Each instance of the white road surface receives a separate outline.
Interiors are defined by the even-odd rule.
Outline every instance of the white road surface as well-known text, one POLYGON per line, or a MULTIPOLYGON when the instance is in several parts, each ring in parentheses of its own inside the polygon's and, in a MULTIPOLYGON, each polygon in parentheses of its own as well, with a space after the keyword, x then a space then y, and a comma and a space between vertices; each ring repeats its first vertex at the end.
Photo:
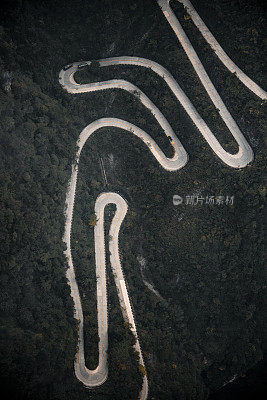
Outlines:
POLYGON ((190 16, 192 20, 201 33, 204 38, 214 51, 217 56, 227 68, 230 72, 234 73, 241 82, 249 89, 262 99, 265 100, 267 99, 267 92, 260 87, 241 70, 230 58, 225 52, 212 34, 198 14, 189 0, 176 0, 183 4, 187 12, 190 16))
MULTIPOLYGON (((112 65, 134 65, 149 68, 163 78, 177 99, 191 118, 193 122, 212 149, 221 160, 228 165, 235 168, 240 168, 244 167, 253 160, 253 152, 236 123, 210 81, 209 85, 213 88, 209 94, 215 106, 218 110, 225 124, 235 139, 239 147, 238 153, 234 154, 228 153, 221 145, 206 123, 199 114, 194 106, 173 77, 164 67, 153 61, 138 57, 128 57, 124 56, 98 60, 100 67, 104 67, 112 65)), ((62 70, 59 76, 61 85, 70 93, 91 92, 110 89, 122 89, 128 91, 138 98, 145 107, 152 112, 167 136, 171 136, 172 140, 174 141, 173 145, 176 151, 176 155, 179 159, 182 167, 188 161, 188 156, 181 143, 174 133, 170 125, 159 109, 153 103, 141 90, 131 83, 123 80, 114 80, 78 85, 74 79, 74 73, 76 72, 79 62, 73 64, 73 67, 66 71, 62 70)), ((86 61, 89 66, 91 61, 86 61)), ((161 151, 157 146, 157 151, 161 151)), ((153 140, 149 137, 151 142, 153 140)))
MULTIPOLYGON (((123 80, 113 80, 80 85, 75 81, 74 76, 80 62, 76 62, 69 69, 60 71, 59 81, 63 88, 73 94, 111 89, 123 89, 135 95, 145 107, 152 112, 173 147, 173 156, 168 159, 148 133, 131 123, 117 118, 102 118, 93 122, 83 129, 77 142, 78 149, 72 168, 72 173, 68 188, 66 199, 64 241, 66 245, 65 253, 68 261, 68 267, 66 274, 74 302, 75 308, 75 316, 79 323, 78 350, 75 361, 75 372, 78 379, 86 386, 90 388, 98 386, 104 383, 108 375, 107 353, 108 349, 108 326, 105 252, 104 229, 104 210, 107 204, 116 204, 116 212, 111 224, 109 245, 111 266, 114 275, 119 299, 124 319, 131 324, 131 329, 136 338, 135 347, 139 355, 139 363, 145 368, 135 322, 120 261, 119 250, 119 230, 127 211, 127 203, 119 194, 109 192, 101 194, 96 200, 95 211, 97 218, 97 223, 94 231, 97 286, 97 304, 99 344, 99 361, 96 370, 90 370, 85 366, 83 327, 83 312, 72 259, 71 248, 71 230, 79 162, 82 150, 88 138, 95 132, 105 127, 116 127, 132 133, 143 141, 148 147, 161 166, 167 171, 176 171, 183 167, 188 161, 188 155, 163 114, 143 92, 131 83, 123 80)), ((226 125, 237 142, 239 149, 235 155, 226 152, 173 77, 164 67, 152 61, 138 57, 117 57, 99 60, 100 67, 105 67, 111 65, 132 65, 149 68, 161 77, 166 83, 218 157, 229 166, 236 168, 245 167, 253 158, 253 152, 210 80, 205 70, 173 12, 170 7, 168 0, 156 0, 184 48, 206 90, 226 125)), ((199 17, 189 1, 182 1, 193 20, 212 47, 217 50, 217 54, 227 67, 229 62, 239 78, 260 97, 266 99, 266 93, 237 68, 225 54, 199 17)), ((140 399, 145 400, 148 395, 148 380, 144 374, 140 399)), ((90 65, 91 61, 85 62, 90 65)))

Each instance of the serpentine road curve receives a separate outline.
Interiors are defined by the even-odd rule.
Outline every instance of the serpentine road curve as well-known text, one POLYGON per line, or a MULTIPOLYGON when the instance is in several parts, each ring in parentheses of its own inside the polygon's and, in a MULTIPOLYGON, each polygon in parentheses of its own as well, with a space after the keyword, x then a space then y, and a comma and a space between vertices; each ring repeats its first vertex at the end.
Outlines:
MULTIPOLYGON (((187 12, 190 16, 192 20, 201 33, 204 38, 214 51, 217 56, 222 62, 230 72, 234 73, 241 82, 249 89, 262 99, 265 100, 267 99, 267 92, 265 91, 244 73, 230 58, 225 52, 212 34, 198 14, 189 0, 176 0, 183 4, 187 12)), ((161 0, 161 4, 164 4, 168 13, 168 6, 173 19, 168 20, 174 31, 175 31, 175 26, 178 27, 178 23, 180 25, 169 6, 169 0, 161 0)), ((178 30, 179 29, 181 31, 179 26, 178 30)))
MULTIPOLYGON (((230 72, 234 73, 239 80, 247 87, 259 97, 265 101, 267 98, 267 92, 264 90, 253 81, 236 65, 224 51, 198 14, 189 0, 176 0, 184 5, 184 7, 194 23, 201 33, 204 38, 214 51, 217 56, 230 72)), ((207 74, 201 62, 182 27, 175 15, 169 4, 170 0, 156 0, 167 20, 172 28, 185 51, 208 94, 215 105, 213 97, 219 104, 221 100, 219 95, 207 74)))
MULTIPOLYGON (((87 140, 93 133, 105 127, 116 127, 132 133, 143 141, 148 147, 161 166, 167 171, 175 171, 183 167, 188 162, 188 155, 166 119, 160 111, 146 95, 132 83, 122 80, 113 80, 80 85, 75 81, 74 76, 80 62, 72 64, 70 68, 60 70, 59 81, 64 89, 73 94, 111 89, 123 89, 135 95, 147 109, 151 111, 169 139, 173 149, 173 157, 168 159, 148 133, 131 123, 117 118, 102 118, 93 122, 83 129, 77 142, 78 147, 67 192, 65 214, 65 229, 63 240, 66 245, 65 255, 68 261, 68 267, 66 274, 75 306, 75 316, 79 323, 78 349, 74 365, 76 377, 87 387, 95 387, 104 383, 108 374, 107 354, 108 346, 108 330, 107 297, 105 263, 104 218, 104 210, 107 204, 116 204, 116 211, 111 224, 109 245, 111 266, 115 279, 116 286, 124 320, 130 323, 131 329, 136 339, 135 348, 139 355, 139 362, 144 372, 145 367, 132 310, 124 278, 119 255, 119 230, 128 209, 126 201, 117 193, 102 193, 97 199, 95 205, 95 211, 97 218, 97 223, 94 229, 97 288, 97 304, 99 344, 99 361, 96 370, 90 370, 85 366, 83 326, 83 312, 71 254, 71 230, 80 155, 87 140)), ((100 67, 112 65, 132 65, 149 68, 163 78, 177 99, 181 104, 212 149, 221 160, 228 165, 235 168, 245 167, 253 158, 253 152, 210 80, 184 32, 178 26, 180 40, 203 84, 215 106, 238 144, 239 150, 235 155, 226 152, 176 81, 166 69, 153 61, 137 57, 117 57, 99 60, 100 67)), ((156 0, 177 35, 177 20, 169 6, 169 0, 156 0)), ((143 375, 143 384, 140 399, 145 400, 148 395, 148 381, 145 371, 143 375)), ((191 3, 187 1, 180 1, 188 7, 191 3)), ((254 92, 261 98, 262 93, 254 92)), ((91 61, 85 63, 90 65, 91 61)))

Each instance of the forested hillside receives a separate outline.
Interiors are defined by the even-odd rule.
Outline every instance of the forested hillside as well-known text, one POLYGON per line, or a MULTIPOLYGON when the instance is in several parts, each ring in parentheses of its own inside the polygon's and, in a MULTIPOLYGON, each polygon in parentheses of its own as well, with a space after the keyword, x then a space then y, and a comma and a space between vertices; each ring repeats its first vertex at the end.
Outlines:
MULTIPOLYGON (((231 398, 231 382, 240 377, 242 388, 251 367, 257 369, 249 375, 246 392, 256 397, 266 354, 264 335, 265 286, 263 238, 263 211, 265 190, 262 179, 266 161, 263 136, 266 129, 266 104, 247 89, 216 58, 180 4, 173 0, 171 4, 223 99, 254 151, 255 160, 243 170, 233 169, 222 163, 209 147, 164 83, 151 71, 135 67, 89 68, 76 74, 78 83, 119 78, 132 82, 146 94, 164 114, 189 154, 189 162, 183 169, 172 173, 163 170, 142 142, 127 132, 113 128, 102 129, 88 140, 81 157, 74 214, 72 242, 74 263, 84 309, 85 325, 85 351, 88 369, 97 364, 97 322, 96 318, 94 240, 92 222, 95 200, 102 191, 112 190, 122 194, 128 202, 129 210, 120 232, 120 252, 148 374, 150 398, 156 400, 195 400, 231 398), (173 205, 172 196, 235 196, 232 204, 173 205), (106 188, 101 171, 100 158, 104 165, 108 183, 106 188)), ((59 70, 70 62, 123 55, 144 57, 158 62, 169 70, 228 151, 234 152, 237 146, 219 118, 185 54, 155 1, 96 0, 92 1, 6 0, 0 10, 0 162, 1 196, 0 209, 1 237, 1 383, 9 398, 16 400, 136 399, 141 386, 141 376, 132 346, 133 338, 123 321, 112 275, 108 264, 109 340, 109 379, 103 386, 93 390, 85 389, 75 377, 73 366, 77 342, 77 323, 73 316, 73 305, 65 275, 66 264, 63 243, 65 197, 78 137, 84 126, 101 117, 117 117, 133 123, 148 132, 168 155, 172 154, 171 146, 151 115, 131 94, 118 90, 72 95, 63 90, 58 81, 59 70)), ((264 28, 265 24, 263 2, 241 0, 208 2, 198 0, 192 3, 227 53, 252 79, 265 89, 263 70, 264 28)), ((110 207, 106 212, 107 232, 114 209, 110 207)))

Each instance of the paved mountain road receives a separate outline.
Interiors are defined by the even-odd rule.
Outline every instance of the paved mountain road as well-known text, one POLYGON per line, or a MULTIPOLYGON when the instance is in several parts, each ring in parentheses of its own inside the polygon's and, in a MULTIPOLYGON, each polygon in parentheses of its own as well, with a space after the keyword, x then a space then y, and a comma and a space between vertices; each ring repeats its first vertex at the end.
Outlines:
MULTIPOLYGON (((244 167, 253 160, 253 152, 230 113, 221 99, 218 99, 212 95, 211 99, 218 110, 224 122, 237 142, 239 149, 237 153, 233 154, 227 152, 221 145, 206 123, 199 114, 194 106, 173 77, 164 67, 153 61, 138 57, 128 57, 124 56, 98 60, 100 67, 104 67, 112 65, 134 65, 149 68, 163 79, 187 113, 204 138, 219 158, 228 165, 235 168, 240 168, 244 167)), ((122 89, 127 91, 139 99, 142 104, 154 115, 167 136, 172 136, 173 144, 181 163, 181 167, 187 162, 188 156, 178 138, 177 138, 168 122, 162 113, 153 103, 138 87, 127 81, 114 79, 109 81, 97 82, 81 85, 77 84, 73 77, 78 67, 79 63, 74 63, 73 66, 66 71, 62 70, 59 76, 60 82, 64 89, 71 93, 92 92, 111 89, 122 89)), ((162 153, 158 146, 156 151, 162 153)), ((89 66, 91 61, 86 61, 89 66)), ((213 94, 217 90, 214 88, 213 94)))
MULTIPOLYGON (((224 51, 198 14, 189 0, 177 0, 177 2, 183 4, 187 12, 196 26, 199 30, 204 38, 214 51, 217 56, 229 71, 235 74, 238 79, 250 90, 263 100, 267 100, 267 92, 258 85, 241 70, 230 58, 224 51)), ((207 74, 201 62, 182 27, 169 4, 171 0, 156 0, 166 18, 173 30, 191 62, 204 87, 214 104, 220 105, 222 101, 218 93, 207 74)), ((220 108, 220 115, 222 110, 220 108)))
MULTIPOLYGON (((164 169, 170 171, 176 171, 183 167, 188 161, 188 155, 163 114, 141 90, 131 83, 123 80, 113 80, 80 85, 75 82, 74 75, 80 63, 79 61, 66 70, 62 69, 59 75, 59 81, 63 88, 70 93, 74 94, 112 89, 120 89, 125 90, 136 96, 145 107, 152 112, 173 147, 173 156, 168 159, 149 134, 133 124, 117 118, 102 118, 91 123, 83 129, 77 142, 78 148, 72 168, 72 172, 66 196, 65 223, 65 229, 63 240, 66 245, 65 253, 68 261, 68 267, 66 274, 74 302, 75 308, 75 316, 79 322, 78 350, 75 361, 75 372, 78 379, 87 387, 95 387, 104 383, 108 374, 108 365, 107 361, 108 341, 107 291, 106 286, 104 225, 104 210, 107 204, 116 204, 116 211, 111 224, 109 245, 111 266, 115 279, 119 299, 124 319, 131 324, 131 329, 136 338, 135 347, 139 355, 139 363, 145 368, 135 323, 119 257, 119 235, 120 227, 127 212, 127 203, 119 194, 109 192, 101 194, 97 199, 95 205, 95 212, 97 216, 97 223, 94 229, 97 288, 97 311, 99 340, 99 361, 96 370, 90 370, 85 366, 83 326, 83 313, 71 253, 71 230, 79 163, 80 157, 83 147, 90 136, 97 131, 106 127, 116 127, 132 133, 143 141, 148 147, 153 155, 164 169)), ((169 0, 156 0, 185 50, 207 92, 240 148, 236 154, 226 152, 173 77, 164 67, 152 61, 138 57, 117 57, 99 60, 100 68, 112 65, 132 65, 149 68, 164 80, 190 117, 195 125, 218 157, 229 166, 236 168, 245 167, 253 158, 253 152, 213 85, 187 37, 169 5, 169 0)), ((225 66, 229 60, 224 55, 212 35, 203 28, 203 21, 198 19, 197 15, 190 2, 185 0, 181 2, 186 6, 196 25, 200 26, 202 34, 208 34, 208 42, 217 49, 217 55, 223 57, 225 66)), ((266 93, 252 81, 246 81, 246 77, 238 71, 238 77, 252 90, 260 97, 266 99, 266 93)), ((148 395, 148 380, 144 374, 140 399, 145 400, 148 395)), ((90 66, 91 60, 86 62, 90 66)))

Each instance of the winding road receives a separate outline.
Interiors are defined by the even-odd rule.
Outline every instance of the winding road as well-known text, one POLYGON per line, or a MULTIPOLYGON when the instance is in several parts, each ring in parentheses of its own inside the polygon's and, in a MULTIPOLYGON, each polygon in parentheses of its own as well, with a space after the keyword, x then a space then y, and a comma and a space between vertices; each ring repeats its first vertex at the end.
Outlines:
MULTIPOLYGON (((112 89, 120 89, 125 90, 136 96, 145 107, 152 112, 173 147, 173 156, 168 159, 149 134, 133 124, 117 118, 101 118, 91 123, 83 129, 77 142, 78 148, 72 168, 72 173, 67 192, 65 214, 65 229, 63 240, 66 245, 65 255, 68 261, 68 267, 66 275, 71 291, 75 307, 75 316, 79 323, 78 350, 74 364, 76 377, 86 386, 90 388, 98 386, 104 383, 108 375, 107 353, 108 349, 108 328, 107 297, 105 261, 104 220, 104 211, 107 204, 116 204, 116 211, 111 224, 109 246, 111 267, 115 278, 116 286, 124 320, 130 323, 131 329, 136 339, 135 348, 139 355, 139 362, 145 372, 145 366, 139 341, 137 331, 120 261, 119 250, 119 232, 128 208, 126 201, 118 194, 109 192, 101 194, 97 199, 95 205, 95 211, 97 218, 97 223, 94 229, 97 288, 97 309, 99 344, 99 361, 96 370, 90 370, 86 367, 84 353, 83 318, 82 307, 72 259, 71 246, 71 231, 80 156, 84 145, 92 134, 105 127, 115 127, 130 132, 142 140, 148 147, 153 155, 164 169, 170 171, 176 171, 183 167, 188 161, 188 155, 163 114, 141 90, 131 83, 123 80, 111 80, 80 85, 75 81, 74 76, 80 62, 72 64, 68 69, 60 71, 59 81, 63 88, 70 93, 74 94, 112 89)), ((237 168, 244 167, 253 160, 253 152, 216 90, 172 10, 168 0, 156 0, 185 50, 208 94, 237 143, 239 148, 236 154, 226 152, 173 77, 164 67, 150 60, 138 57, 117 57, 98 60, 100 67, 104 67, 112 65, 133 65, 150 69, 163 79, 183 107, 214 152, 223 162, 232 167, 237 168)), ((232 62, 225 54, 196 12, 189 1, 179 1, 186 6, 189 13, 203 35, 205 34, 209 43, 228 68, 236 68, 236 74, 248 88, 260 97, 266 99, 266 93, 240 70, 232 62)), ((143 376, 143 382, 140 399, 145 400, 148 395, 148 382, 146 372, 143 376)), ((82 62, 89 66, 91 61, 82 62)))

